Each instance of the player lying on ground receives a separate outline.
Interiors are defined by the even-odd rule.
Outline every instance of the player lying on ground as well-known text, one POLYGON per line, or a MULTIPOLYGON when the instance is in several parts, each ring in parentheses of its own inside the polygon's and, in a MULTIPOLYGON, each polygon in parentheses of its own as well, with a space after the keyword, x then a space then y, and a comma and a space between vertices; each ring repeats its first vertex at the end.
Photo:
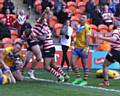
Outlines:
POLYGON ((5 84, 12 83, 16 83, 16 81, 8 66, 4 63, 1 63, 0 66, 1 66, 0 71, 0 84, 5 84), (1 67, 2 68, 6 69, 4 70, 6 71, 2 71, 1 67))
POLYGON ((22 61, 23 57, 20 53, 22 47, 22 43, 18 42, 16 42, 14 46, 15 47, 9 47, 4 49, 0 55, 0 63, 3 65, 7 65, 8 67, 8 68, 4 67, 2 67, 2 69, 3 73, 7 71, 9 69, 11 69, 10 70, 17 81, 18 80, 23 80, 23 76, 21 72, 21 68, 23 67, 23 59, 22 61))
POLYGON ((6 71, 2 72, 1 68, 0 71, 0 84, 3 84, 14 83, 15 85, 16 81, 10 70, 8 68, 6 71))

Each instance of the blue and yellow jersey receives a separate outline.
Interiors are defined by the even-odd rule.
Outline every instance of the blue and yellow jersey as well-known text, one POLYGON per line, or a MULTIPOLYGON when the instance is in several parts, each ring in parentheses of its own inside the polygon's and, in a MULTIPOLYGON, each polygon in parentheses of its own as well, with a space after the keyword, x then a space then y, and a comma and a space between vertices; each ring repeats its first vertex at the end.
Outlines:
MULTIPOLYGON (((13 48, 14 47, 7 47, 9 48, 5 48, 5 52, 3 56, 3 59, 6 64, 6 65, 10 67, 15 65, 15 62, 16 58, 12 52, 13 48)), ((23 56, 20 54, 21 55, 19 55, 22 60, 23 56)))
POLYGON ((6 65, 10 67, 14 65, 14 59, 12 59, 12 55, 11 54, 13 53, 11 53, 13 49, 13 47, 7 47, 9 48, 5 48, 5 52, 3 56, 3 59, 6 64, 6 65))
POLYGON ((89 25, 87 24, 83 25, 85 26, 78 26, 76 32, 76 38, 75 47, 78 48, 83 48, 88 47, 87 44, 87 36, 91 35, 92 30, 91 29, 89 25))
POLYGON ((0 84, 5 84, 9 83, 8 78, 6 74, 3 74, 0 78, 0 84))

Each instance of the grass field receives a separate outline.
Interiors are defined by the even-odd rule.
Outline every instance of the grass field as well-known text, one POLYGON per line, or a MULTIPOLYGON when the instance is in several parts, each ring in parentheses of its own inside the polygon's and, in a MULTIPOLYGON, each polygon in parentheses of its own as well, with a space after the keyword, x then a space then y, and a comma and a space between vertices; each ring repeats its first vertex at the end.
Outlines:
MULTIPOLYGON (((69 86, 68 84, 59 83, 55 83, 56 78, 42 69, 37 69, 35 72, 36 77, 41 78, 48 80, 55 80, 53 81, 47 81, 41 80, 43 81, 37 80, 25 79, 24 81, 18 82, 16 83, 18 84, 10 85, 0 85, 0 96, 120 96, 120 80, 110 80, 111 84, 111 86, 102 88, 103 87, 98 86, 98 84, 103 80, 101 79, 96 79, 95 74, 95 70, 90 71, 89 76, 88 85, 84 87, 76 86, 74 86, 70 84, 75 77, 73 72, 70 72, 69 74, 71 78, 69 82, 69 86)), ((26 72, 25 70, 25 76, 26 74, 27 70, 26 72)))

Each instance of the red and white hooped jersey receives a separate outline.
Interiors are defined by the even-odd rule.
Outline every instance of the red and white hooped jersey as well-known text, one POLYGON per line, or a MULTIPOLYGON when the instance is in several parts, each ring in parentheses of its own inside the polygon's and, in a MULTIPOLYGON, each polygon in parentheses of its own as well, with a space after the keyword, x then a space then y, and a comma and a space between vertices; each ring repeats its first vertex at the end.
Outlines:
MULTIPOLYGON (((112 35, 115 39, 116 41, 120 43, 120 28, 118 28, 114 30, 112 34, 112 35)), ((116 44, 111 47, 114 49, 120 51, 120 44, 116 44)))
POLYGON ((42 24, 39 22, 38 21, 32 29, 33 34, 37 36, 41 36, 45 34, 47 34, 47 38, 43 41, 44 43, 44 45, 43 46, 46 51, 48 49, 55 46, 53 43, 52 34, 50 29, 48 25, 46 19, 45 22, 42 24))
MULTIPOLYGON (((40 22, 37 22, 31 30, 33 32, 29 35, 30 36, 26 38, 28 38, 32 41, 30 42, 40 41, 35 37, 39 36, 43 36, 41 35, 47 34, 47 37, 42 41, 44 42, 43 47, 45 51, 46 49, 46 51, 50 48, 55 47, 55 45, 53 43, 52 34, 50 29, 47 23, 48 22, 44 22, 42 25, 40 22)), ((23 36, 26 34, 22 34, 24 35, 21 37, 25 38, 27 36, 23 36)))

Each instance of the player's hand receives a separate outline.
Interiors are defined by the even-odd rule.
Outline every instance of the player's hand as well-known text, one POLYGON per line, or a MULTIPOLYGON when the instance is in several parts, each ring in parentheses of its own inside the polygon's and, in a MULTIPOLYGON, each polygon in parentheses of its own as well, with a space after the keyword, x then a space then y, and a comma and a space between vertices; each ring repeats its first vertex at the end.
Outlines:
POLYGON ((46 11, 49 12, 50 11, 50 7, 46 7, 46 11))
POLYGON ((22 60, 18 60, 14 63, 16 63, 16 67, 19 69, 22 69, 24 65, 22 60))
POLYGON ((97 40, 98 39, 102 39, 103 36, 101 35, 96 35, 97 40))
POLYGON ((3 67, 7 70, 6 71, 11 69, 6 65, 3 67))
POLYGON ((89 50, 89 47, 85 47, 83 50, 82 54, 88 54, 89 50))

